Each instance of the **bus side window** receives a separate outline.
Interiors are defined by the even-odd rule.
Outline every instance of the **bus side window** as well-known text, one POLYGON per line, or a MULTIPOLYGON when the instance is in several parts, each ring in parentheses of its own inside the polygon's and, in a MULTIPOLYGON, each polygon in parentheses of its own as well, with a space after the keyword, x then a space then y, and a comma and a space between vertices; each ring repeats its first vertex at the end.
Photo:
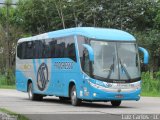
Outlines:
POLYGON ((75 61, 76 61, 76 56, 75 45, 76 44, 72 43, 67 45, 68 57, 69 58, 75 61))
POLYGON ((60 47, 60 51, 58 52, 60 52, 59 56, 60 58, 64 58, 65 54, 65 42, 62 41, 59 45, 60 47))
POLYGON ((39 45, 38 49, 39 47, 38 52, 38 56, 39 60, 41 58, 43 58, 43 54, 44 48, 43 41, 41 40, 39 40, 39 45))
POLYGON ((49 43, 47 42, 50 40, 43 40, 43 56, 42 54, 43 58, 50 58, 51 56, 49 43))
POLYGON ((66 58, 69 58, 76 62, 77 62, 76 54, 76 50, 75 46, 74 37, 72 36, 68 37, 66 37, 65 40, 65 46, 64 51, 65 49, 64 54, 65 59, 66 58))
POLYGON ((34 42, 32 41, 28 41, 30 42, 26 42, 26 48, 25 55, 25 59, 33 59, 34 57, 34 42))
POLYGON ((56 55, 55 50, 57 42, 57 40, 53 39, 52 39, 50 43, 49 42, 51 53, 51 58, 55 58, 56 55))
POLYGON ((39 41, 37 39, 35 42, 35 52, 34 59, 38 59, 39 58, 38 54, 39 55, 38 51, 39 53, 38 47, 39 49, 39 41))
POLYGON ((83 71, 88 71, 87 75, 88 73, 89 75, 89 60, 88 51, 84 48, 83 44, 90 44, 90 41, 86 38, 82 36, 78 36, 78 42, 79 56, 81 64, 81 67, 83 71))
POLYGON ((17 50, 17 57, 21 59, 22 59, 23 55, 23 49, 22 44, 24 43, 20 43, 19 45, 18 43, 17 50))
POLYGON ((21 59, 32 59, 34 56, 34 42, 30 41, 28 42, 24 42, 19 44, 17 48, 17 56, 21 59))
POLYGON ((84 49, 83 52, 82 66, 83 71, 89 75, 90 74, 89 63, 90 65, 89 61, 90 63, 89 59, 89 55, 88 50, 84 49))
POLYGON ((57 44, 55 46, 55 56, 53 57, 57 58, 60 58, 60 46, 61 45, 57 44))
MULTIPOLYGON (((54 58, 64 58, 65 52, 65 43, 63 38, 59 38, 61 39, 57 40, 57 43, 55 45, 55 54, 54 58)), ((53 51, 52 50, 52 52, 53 52, 53 51)))

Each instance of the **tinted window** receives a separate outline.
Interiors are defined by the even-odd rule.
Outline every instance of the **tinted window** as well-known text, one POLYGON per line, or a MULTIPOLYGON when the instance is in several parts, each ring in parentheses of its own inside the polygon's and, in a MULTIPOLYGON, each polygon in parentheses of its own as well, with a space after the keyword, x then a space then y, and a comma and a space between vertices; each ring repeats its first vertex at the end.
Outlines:
POLYGON ((39 45, 39 41, 37 39, 35 42, 35 53, 34 58, 36 59, 40 58, 40 51, 39 48, 40 50, 39 45))
POLYGON ((23 58, 26 59, 30 59, 34 58, 35 53, 34 52, 34 42, 32 41, 28 41, 30 42, 26 42, 25 49, 25 53, 23 58))
POLYGON ((22 43, 20 43, 17 47, 17 56, 21 59, 25 59, 25 52, 26 42, 22 43))
POLYGON ((57 40, 52 39, 49 43, 50 50, 51 58, 55 58, 56 54, 55 48, 56 49, 57 40))
POLYGON ((58 39, 56 44, 55 47, 55 58, 64 58, 65 56, 65 40, 61 38, 62 39, 58 39))
POLYGON ((75 61, 76 61, 76 51, 75 47, 74 38, 72 37, 67 37, 65 38, 53 39, 39 40, 24 42, 19 44, 17 48, 17 56, 21 59, 32 59, 49 58, 69 58, 75 61))
POLYGON ((54 53, 54 55, 55 53, 54 58, 69 58, 75 61, 76 61, 76 51, 75 47, 74 38, 72 37, 68 37, 66 38, 62 38, 57 40, 55 44, 54 42, 54 47, 53 47, 55 51, 54 53))
POLYGON ((22 58, 22 44, 19 44, 17 47, 17 56, 20 58, 22 58))
POLYGON ((72 37, 67 37, 65 40, 66 45, 65 50, 65 57, 69 58, 75 61, 77 61, 76 58, 76 52, 74 38, 72 37))
POLYGON ((17 56, 20 58, 22 58, 22 44, 19 44, 17 47, 17 56))
POLYGON ((52 40, 53 39, 49 39, 47 40, 43 40, 43 52, 42 50, 43 54, 42 57, 45 58, 51 58, 51 48, 50 43, 52 40))
POLYGON ((86 38, 82 36, 78 36, 78 46, 80 58, 82 68, 85 72, 84 67, 84 65, 87 59, 87 56, 85 48, 84 49, 83 44, 90 44, 90 41, 86 38), (85 57, 85 58, 84 59, 84 57, 85 57))

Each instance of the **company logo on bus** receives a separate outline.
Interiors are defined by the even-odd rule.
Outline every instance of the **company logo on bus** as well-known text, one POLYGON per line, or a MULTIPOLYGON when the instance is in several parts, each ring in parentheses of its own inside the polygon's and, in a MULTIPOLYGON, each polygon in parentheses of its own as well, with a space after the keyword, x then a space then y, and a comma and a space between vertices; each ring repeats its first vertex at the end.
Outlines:
POLYGON ((55 62, 55 65, 54 65, 56 69, 63 69, 68 70, 69 69, 73 69, 73 64, 75 63, 71 62, 55 62))
POLYGON ((49 81, 48 78, 48 68, 46 64, 44 63, 42 63, 39 67, 37 75, 37 83, 39 90, 43 91, 44 90, 45 90, 47 86, 49 81))

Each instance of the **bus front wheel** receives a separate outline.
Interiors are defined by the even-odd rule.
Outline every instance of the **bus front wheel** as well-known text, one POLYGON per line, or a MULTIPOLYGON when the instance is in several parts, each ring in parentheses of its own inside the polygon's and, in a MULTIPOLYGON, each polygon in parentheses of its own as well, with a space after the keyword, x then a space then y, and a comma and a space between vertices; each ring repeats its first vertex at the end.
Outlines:
POLYGON ((28 88, 28 95, 30 100, 34 100, 41 101, 43 98, 43 96, 38 94, 34 94, 33 91, 33 87, 32 83, 29 83, 28 88))
POLYGON ((116 107, 120 106, 121 102, 121 100, 114 100, 112 101, 111 102, 112 106, 116 107))
POLYGON ((81 100, 77 98, 76 86, 74 84, 70 91, 71 103, 73 106, 77 106, 80 105, 81 101, 81 100))

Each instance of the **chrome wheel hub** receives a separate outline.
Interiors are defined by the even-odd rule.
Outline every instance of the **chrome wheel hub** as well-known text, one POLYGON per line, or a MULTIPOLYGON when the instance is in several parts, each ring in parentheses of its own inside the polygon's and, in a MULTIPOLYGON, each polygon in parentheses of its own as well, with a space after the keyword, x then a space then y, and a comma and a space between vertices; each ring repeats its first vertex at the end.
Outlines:
POLYGON ((72 98, 72 102, 75 103, 76 101, 76 92, 75 89, 72 93, 72 97, 70 98, 72 98))

